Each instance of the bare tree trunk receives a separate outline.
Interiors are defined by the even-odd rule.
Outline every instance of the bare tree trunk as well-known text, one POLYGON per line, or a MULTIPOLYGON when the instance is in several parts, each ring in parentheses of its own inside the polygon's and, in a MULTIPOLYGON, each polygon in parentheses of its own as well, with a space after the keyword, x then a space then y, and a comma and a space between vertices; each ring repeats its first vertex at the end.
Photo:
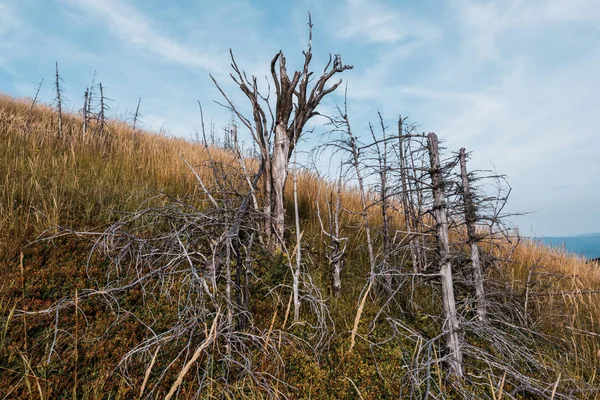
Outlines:
POLYGON ((351 155, 351 160, 356 174, 361 202, 363 223, 366 236, 370 267, 370 273, 367 287, 359 304, 351 335, 351 343, 349 349, 350 353, 355 345, 355 339, 366 300, 373 285, 375 274, 376 259, 371 236, 370 225, 368 219, 368 208, 367 199, 362 174, 361 174, 359 150, 356 143, 356 139, 352 132, 346 110, 343 116, 344 122, 346 126, 346 132, 349 137, 348 144, 351 155))
POLYGON ((450 250, 449 245, 448 222, 444 197, 444 184, 441 171, 438 144, 438 137, 433 133, 428 134, 428 147, 430 159, 430 173, 434 200, 433 209, 436 224, 437 236, 437 249, 442 288, 442 299, 444 312, 446 345, 449 354, 448 365, 451 374, 461 378, 463 375, 463 358, 460 340, 459 328, 460 330, 456 309, 453 287, 453 280, 449 256, 450 250))
POLYGON ((474 281, 476 292, 477 315, 480 321, 487 321, 487 316, 485 294, 483 285, 484 281, 481 264, 475 224, 477 220, 476 210, 470 188, 469 179, 466 164, 465 148, 461 148, 459 154, 463 192, 465 220, 467 229, 468 239, 468 243, 470 247, 474 281))
POLYGON ((136 131, 138 120, 139 122, 140 113, 139 113, 141 102, 141 96, 140 96, 137 104, 136 109, 133 120, 133 126, 132 128, 134 132, 136 131))
POLYGON ((86 88, 86 90, 84 96, 84 103, 82 111, 83 117, 82 137, 85 139, 87 131, 88 124, 88 120, 89 116, 88 115, 88 100, 90 93, 89 88, 86 88))
POLYGON ((342 170, 340 167, 340 174, 338 182, 335 209, 331 211, 331 201, 329 206, 330 224, 332 228, 332 257, 331 261, 333 269, 333 293, 337 298, 341 291, 341 271, 343 263, 343 258, 345 251, 345 247, 340 252, 340 231, 339 218, 341 207, 342 170))
POLYGON ((99 133, 101 137, 104 133, 105 115, 105 105, 103 91, 103 86, 101 82, 99 83, 100 99, 100 108, 98 116, 99 132, 99 133))
POLYGON ((299 286, 301 259, 301 236, 299 217, 297 185, 297 166, 296 151, 294 148, 294 164, 293 187, 293 193, 295 214, 296 236, 296 268, 293 275, 293 287, 294 309, 294 322, 299 321, 300 309, 299 286))
POLYGON ((340 237, 341 194, 342 186, 342 181, 343 169, 340 165, 340 173, 337 185, 335 206, 334 207, 333 192, 330 192, 330 197, 327 202, 328 220, 328 230, 325 229, 321 216, 319 200, 320 190, 317 194, 316 206, 317 210, 317 216, 321 227, 322 233, 328 237, 332 244, 326 244, 329 249, 327 257, 331 268, 332 280, 332 292, 335 297, 339 297, 341 290, 341 271, 343 267, 346 247, 345 241, 348 239, 340 237), (342 246, 342 241, 345 244, 342 246))
POLYGON ((412 171, 412 178, 409 182, 409 192, 414 193, 414 199, 411 193, 411 217, 413 221, 413 226, 414 230, 417 235, 416 240, 416 248, 418 263, 422 271, 427 270, 428 262, 426 248, 427 250, 427 237, 423 234, 426 232, 422 214, 424 201, 423 196, 423 183, 417 173, 418 170, 425 170, 425 160, 421 158, 421 166, 417 169, 415 161, 414 153, 411 147, 411 143, 410 140, 407 144, 407 148, 411 161, 411 166, 408 171, 412 171))
POLYGON ((55 66, 55 82, 56 98, 56 102, 58 117, 58 138, 62 138, 63 134, 62 129, 62 105, 61 92, 60 79, 58 67, 58 63, 56 61, 55 66))
POLYGON ((386 287, 385 290, 391 291, 393 284, 389 261, 391 249, 390 236, 390 224, 388 210, 389 206, 388 195, 388 163, 387 158, 388 154, 388 146, 385 126, 381 114, 379 114, 380 124, 382 132, 383 151, 379 148, 379 143, 372 128, 371 133, 373 138, 379 164, 378 169, 380 184, 380 207, 382 218, 382 232, 383 252, 381 265, 378 272, 384 274, 384 279, 386 287))
POLYGON ((233 317, 233 306, 231 290, 232 286, 231 261, 231 247, 232 243, 230 237, 227 237, 225 241, 226 251, 226 260, 225 264, 226 268, 226 291, 227 313, 227 329, 230 333, 234 330, 233 317))
POLYGON ((410 248, 414 272, 418 273, 422 271, 422 267, 420 266, 419 259, 417 252, 417 243, 415 243, 415 237, 413 237, 413 206, 409 196, 411 196, 407 182, 407 174, 408 174, 404 152, 403 133, 403 120, 400 115, 398 123, 399 152, 401 181, 402 189, 402 203, 405 219, 406 231, 409 238, 409 248, 410 248))
POLYGON ((27 117, 25 125, 25 131, 29 133, 31 119, 33 111, 38 100, 38 97, 43 83, 43 79, 42 79, 39 84, 35 95, 31 103, 27 117))

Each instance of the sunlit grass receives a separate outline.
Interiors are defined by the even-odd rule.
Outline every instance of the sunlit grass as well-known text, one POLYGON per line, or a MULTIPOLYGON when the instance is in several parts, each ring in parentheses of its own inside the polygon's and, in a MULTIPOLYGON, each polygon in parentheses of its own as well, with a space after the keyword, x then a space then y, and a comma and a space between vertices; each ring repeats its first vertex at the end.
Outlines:
MULTIPOLYGON (((38 331, 36 340, 24 336, 27 320, 13 318, 14 309, 32 309, 50 305, 62 292, 72 294, 95 273, 83 270, 89 247, 75 241, 56 244, 56 249, 26 245, 46 229, 62 226, 83 230, 101 227, 115 220, 124 212, 136 210, 151 199, 161 192, 180 199, 200 191, 194 175, 183 162, 182 157, 197 169, 209 185, 213 176, 206 168, 208 153, 204 145, 155 133, 135 131, 124 122, 110 121, 106 137, 96 137, 92 128, 86 138, 81 135, 82 119, 72 114, 63 118, 64 138, 56 138, 57 122, 53 108, 37 105, 30 114, 30 102, 0 95, 0 251, 5 256, 1 264, 5 279, 0 285, 0 350, 16 371, 2 381, 15 397, 53 397, 48 382, 61 382, 56 376, 71 376, 70 366, 74 359, 74 341, 64 349, 63 369, 49 370, 41 354, 46 354, 47 331, 38 331), (25 251, 24 267, 19 268, 19 253, 25 251)), ((550 365, 562 368, 569 379, 579 378, 591 385, 597 385, 600 358, 600 269, 573 255, 532 242, 522 241, 515 247, 507 242, 499 242, 494 251, 504 261, 487 271, 490 281, 527 305, 528 312, 524 319, 529 328, 558 339, 563 345, 560 351, 541 346, 536 350, 550 365)), ((338 352, 347 346, 339 336, 329 361, 352 374, 354 379, 337 382, 338 370, 323 370, 320 362, 303 353, 288 354, 299 374, 289 379, 306 394, 329 390, 334 381, 337 392, 349 397, 380 392, 382 386, 398 390, 392 377, 399 373, 393 366, 402 362, 402 348, 384 348, 389 361, 380 372, 370 361, 370 349, 365 344, 358 344, 356 358, 347 360, 338 352), (365 390, 359 379, 370 380, 370 389, 365 390), (377 382, 378 373, 390 378, 384 382, 377 382)), ((323 253, 324 245, 315 205, 319 200, 321 212, 325 214, 328 199, 337 190, 334 183, 320 179, 315 173, 304 172, 299 175, 299 199, 306 252, 321 266, 314 273, 324 287, 328 284, 329 273, 323 253)), ((339 331, 351 330, 358 295, 368 274, 368 262, 364 245, 364 232, 359 229, 359 215, 346 213, 342 218, 354 228, 343 228, 350 239, 351 254, 344 274, 342 299, 330 302, 339 331)), ((82 357, 80 381, 87 379, 86 387, 77 390, 88 398, 105 396, 104 388, 110 386, 113 398, 128 398, 127 383, 110 383, 109 374, 115 371, 113 363, 133 330, 134 323, 121 327, 119 339, 115 344, 104 338, 99 349, 90 344, 80 345, 88 352, 90 363, 87 371, 82 357)), ((356 212, 360 211, 360 200, 355 188, 345 187, 342 196, 345 209, 356 212)), ((238 163, 233 153, 222 149, 211 149, 211 158, 234 168, 238 163)), ((103 315, 88 329, 100 332, 111 323, 109 316, 103 315)), ((381 216, 374 206, 369 212, 373 226, 381 225, 381 216)), ((365 319, 377 313, 378 303, 368 301, 365 319)), ((393 213, 395 227, 403 228, 402 214, 393 213)), ((423 296, 421 307, 439 308, 423 296)), ((53 319, 29 321, 51 327, 53 319)), ((252 398, 241 390, 240 397, 252 398)), ((267 322, 273 313, 265 312, 267 322)), ((286 198, 291 199, 291 184, 286 198)))

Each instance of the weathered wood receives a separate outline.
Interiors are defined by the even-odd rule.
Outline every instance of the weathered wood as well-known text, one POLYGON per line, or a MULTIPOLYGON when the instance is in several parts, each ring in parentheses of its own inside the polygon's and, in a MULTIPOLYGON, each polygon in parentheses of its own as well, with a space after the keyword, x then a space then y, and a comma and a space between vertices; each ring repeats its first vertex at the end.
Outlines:
POLYGON ((293 186, 294 214, 295 218, 296 236, 296 267, 293 274, 293 287, 294 309, 294 322, 299 322, 300 306, 299 285, 301 262, 301 240, 302 236, 300 228, 299 210, 298 201, 298 185, 297 181, 298 169, 297 164, 296 149, 294 149, 294 163, 293 186))
POLYGON ((468 243, 470 247, 471 257, 471 264, 473 271, 473 276, 476 293, 476 306, 478 319, 483 322, 487 320, 486 301, 484 287, 484 280, 481 263, 476 228, 477 216, 476 209, 470 187, 468 172, 466 166, 466 155, 465 148, 461 148, 459 152, 459 159, 460 163, 463 192, 464 212, 468 238, 468 243))
POLYGON ((413 236, 413 219, 412 214, 414 211, 409 197, 410 195, 407 180, 407 174, 408 174, 404 152, 403 133, 403 120, 400 115, 398 122, 399 155, 400 161, 400 169, 402 192, 402 196, 401 196, 407 234, 409 237, 409 247, 411 252, 413 271, 417 273, 423 272, 419 262, 419 258, 417 253, 418 249, 413 236))
POLYGON ((61 91, 59 71, 58 67, 58 63, 56 61, 55 66, 55 83, 56 99, 56 103, 58 118, 58 131, 57 133, 59 138, 62 138, 63 134, 62 129, 62 104, 61 91))
POLYGON ((85 138, 87 132, 88 122, 89 117, 88 116, 88 100, 90 93, 89 88, 86 88, 86 90, 84 96, 84 102, 82 111, 83 121, 82 133, 82 137, 85 138))
POLYGON ((258 144, 265 167, 265 178, 263 182, 266 222, 265 227, 266 235, 273 238, 271 247, 281 249, 281 242, 284 238, 285 207, 284 196, 285 185, 288 174, 288 165, 294 149, 308 120, 319 114, 317 108, 324 97, 337 89, 343 81, 340 80, 326 87, 335 75, 352 68, 352 66, 343 64, 340 55, 331 58, 319 78, 313 78, 314 72, 309 70, 312 57, 312 23, 309 14, 309 38, 307 50, 303 52, 304 56, 303 67, 290 77, 287 72, 286 59, 280 50, 271 60, 270 69, 276 99, 274 110, 269 103, 269 98, 258 91, 257 77, 252 76, 250 80, 238 66, 232 52, 230 52, 234 73, 231 77, 250 101, 252 106, 254 123, 241 114, 212 76, 211 77, 235 114, 250 131, 254 140, 258 144), (265 108, 273 119, 268 126, 265 108), (308 85, 314 82, 311 89, 308 85))
POLYGON ((445 322, 444 326, 447 352, 449 357, 447 362, 450 374, 459 377, 463 377, 463 358, 461 346, 460 328, 456 308, 453 285, 453 280, 450 260, 449 256, 450 252, 448 228, 448 220, 444 196, 444 183, 441 170, 437 135, 431 132, 428 136, 428 148, 430 159, 430 175, 434 200, 433 209, 436 225, 437 253, 437 260, 439 264, 442 289, 442 298, 445 322))
POLYGON ((101 138, 104 133, 105 117, 105 107, 104 88, 101 82, 99 83, 100 99, 100 109, 98 115, 98 120, 99 134, 101 138))

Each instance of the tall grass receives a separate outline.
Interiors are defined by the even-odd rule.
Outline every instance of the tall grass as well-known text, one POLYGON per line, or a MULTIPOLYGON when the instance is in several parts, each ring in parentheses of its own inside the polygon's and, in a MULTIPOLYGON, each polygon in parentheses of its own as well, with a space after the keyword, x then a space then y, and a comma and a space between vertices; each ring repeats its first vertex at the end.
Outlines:
MULTIPOLYGON (((206 166, 209 154, 203 145, 154 133, 135 131, 122 121, 109 121, 106 137, 96 136, 92 125, 86 137, 82 137, 82 119, 75 115, 63 115, 62 127, 63 139, 57 139, 57 119, 53 108, 37 105, 30 114, 30 102, 0 96, 0 254, 13 255, 44 230, 60 225, 83 229, 97 228, 114 220, 123 212, 135 210, 143 204, 164 201, 152 196, 160 192, 176 197, 184 197, 198 192, 196 179, 180 157, 196 167, 206 166)), ((597 385, 600 362, 600 289, 600 269, 573 255, 532 242, 522 241, 516 246, 500 241, 495 248, 496 255, 504 261, 486 271, 489 284, 499 288, 528 310, 520 322, 527 328, 553 338, 562 345, 556 349, 541 343, 536 349, 541 359, 563 372, 561 381, 580 379, 590 385, 597 385)), ((87 256, 87 247, 69 242, 59 249, 73 254, 53 254, 52 249, 30 248, 20 269, 8 256, 3 258, 0 265, 6 279, 0 285, 0 352, 11 353, 6 358, 22 373, 0 381, 6 383, 22 398, 29 396, 50 397, 53 391, 44 387, 58 371, 46 370, 37 353, 44 353, 44 331, 32 332, 38 339, 21 334, 29 328, 13 318, 14 310, 46 306, 63 290, 72 293, 88 279, 81 260, 87 256)), ((389 371, 378 370, 370 363, 371 349, 360 343, 355 352, 355 359, 346 360, 342 354, 330 354, 330 366, 337 363, 349 379, 334 382, 340 371, 322 369, 320 362, 300 353, 290 354, 302 375, 289 378, 297 387, 305 388, 304 394, 327 390, 332 383, 350 398, 356 393, 366 398, 384 387, 394 387, 394 382, 386 381, 366 389, 359 379, 364 376, 395 376, 398 372, 388 365, 389 371)), ((319 201, 324 212, 329 194, 337 189, 333 183, 322 180, 315 174, 307 172, 299 175, 299 206, 308 253, 316 264, 325 264, 323 240, 314 202, 319 201)), ((357 299, 368 273, 363 231, 347 227, 351 252, 345 272, 342 298, 331 302, 332 312, 340 330, 350 330, 357 299)), ((115 391, 114 397, 127 398, 127 385, 109 383, 109 357, 83 342, 77 380, 89 382, 84 389, 90 399, 106 395, 105 385, 115 391), (105 357, 103 367, 84 365, 86 350, 88 359, 105 357)), ((346 188, 341 196, 347 210, 360 211, 359 195, 353 188, 346 188)), ((116 352, 135 329, 124 324, 116 344, 103 339, 102 345, 116 352)), ((211 157, 227 166, 237 163, 233 154, 225 150, 211 149, 211 157)), ((391 360, 402 360, 404 349, 386 348, 391 360)), ((380 215, 374 207, 370 211, 374 227, 382 224, 380 215)), ((357 227, 358 215, 345 214, 345 221, 357 227)), ((320 267, 322 286, 328 285, 328 270, 320 267)), ((103 316, 91 330, 110 323, 109 316, 103 316)), ((369 302, 367 313, 377 314, 377 303, 369 302)), ((31 326, 41 321, 52 326, 52 319, 22 322, 31 326)), ((270 309, 265 315, 266 327, 271 323, 273 313, 270 309)), ((199 168, 208 183, 212 175, 199 168)), ((74 349, 66 348, 65 353, 74 356, 74 349)), ((396 226, 402 230, 403 219, 396 226)))

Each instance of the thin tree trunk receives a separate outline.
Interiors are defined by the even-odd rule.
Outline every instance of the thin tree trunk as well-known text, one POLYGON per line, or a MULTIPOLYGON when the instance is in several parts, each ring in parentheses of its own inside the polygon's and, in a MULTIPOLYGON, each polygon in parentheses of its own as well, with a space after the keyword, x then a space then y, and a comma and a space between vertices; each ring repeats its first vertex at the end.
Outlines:
POLYGON ((226 263, 225 261, 226 269, 226 291, 227 313, 227 322, 228 326, 227 329, 230 334, 233 330, 233 306, 231 290, 232 286, 231 261, 231 239, 232 238, 228 237, 225 242, 226 248, 226 263))
MULTIPOLYGON (((416 240, 416 250, 419 266, 422 272, 427 268, 428 263, 426 249, 427 241, 424 235, 422 216, 423 197, 422 186, 419 178, 417 175, 417 169, 415 166, 414 154, 411 147, 411 142, 409 141, 407 145, 407 149, 411 159, 411 168, 408 170, 412 170, 412 180, 414 188, 411 188, 411 184, 409 182, 409 192, 414 193, 416 198, 416 205, 411 194, 411 217, 413 221, 413 226, 414 230, 417 235, 416 240)), ((425 166, 425 161, 421 159, 421 170, 424 170, 425 166)))
POLYGON ((293 191, 295 215, 296 237, 296 268, 294 272, 293 279, 294 314, 294 322, 299 321, 300 309, 299 286, 301 259, 301 236, 299 216, 297 186, 297 166, 296 151, 294 148, 294 164, 293 187, 293 191))
POLYGON ((32 101, 28 114, 25 128, 26 132, 29 132, 31 119, 33 111, 38 100, 38 97, 43 83, 43 79, 42 79, 39 84, 35 95, 32 101))
POLYGON ((379 272, 384 274, 384 279, 386 286, 386 290, 391 291, 393 285, 391 272, 389 266, 389 260, 391 248, 390 239, 390 226, 388 210, 388 187, 387 183, 388 175, 388 164, 387 160, 388 146, 385 127, 381 114, 379 115, 382 133, 383 151, 380 151, 378 142, 372 130, 372 133, 375 145, 377 150, 379 162, 380 191, 380 195, 382 222, 382 232, 383 250, 382 261, 379 272))
POLYGON ((100 109, 98 117, 99 129, 99 133, 101 137, 104 133, 105 113, 105 108, 103 91, 103 87, 101 82, 99 83, 100 99, 100 109))
POLYGON ((359 151, 356 144, 356 140, 352 133, 349 121, 346 112, 343 117, 347 127, 347 133, 349 137, 349 143, 352 160, 352 164, 355 170, 356 175, 359 188, 359 192, 361 201, 363 224, 366 236, 370 267, 369 283, 359 304, 351 335, 351 343, 349 349, 350 353, 355 345, 355 339, 366 300, 373 285, 375 273, 376 260, 371 235, 367 212, 368 208, 366 195, 360 165, 359 151))
POLYGON ((477 218, 476 211, 471 192, 466 164, 465 148, 461 148, 459 154, 463 192, 465 220, 467 229, 468 239, 468 243, 470 247, 471 255, 471 261, 476 292, 477 315, 479 320, 483 322, 487 321, 487 316, 485 294, 483 285, 484 281, 481 264, 475 225, 477 218))
POLYGON ((330 223, 333 231, 331 236, 332 242, 332 250, 333 282, 333 292, 334 296, 339 297, 341 290, 341 272, 344 254, 344 250, 340 251, 340 233, 339 216, 341 208, 341 199, 342 177, 342 168, 340 168, 340 174, 338 182, 335 209, 331 210, 332 206, 330 201, 329 209, 330 223))
POLYGON ((448 222, 444 197, 444 184, 441 171, 438 144, 438 137, 433 133, 428 134, 428 147, 430 159, 430 171, 434 201, 433 209, 436 223, 437 237, 437 249, 442 288, 442 299, 444 312, 446 347, 449 354, 448 365, 450 374, 459 377, 463 377, 463 358, 460 340, 459 328, 460 330, 456 309, 453 287, 453 280, 449 256, 450 250, 449 245, 448 222))
POLYGON ((88 103, 88 99, 90 94, 88 89, 87 87, 84 96, 84 103, 82 112, 83 114, 83 120, 82 135, 83 139, 85 139, 87 131, 88 123, 88 108, 87 110, 88 103))
POLYGON ((58 63, 56 61, 55 66, 55 81, 56 99, 57 103, 58 123, 58 138, 62 138, 63 134, 62 129, 62 101, 61 96, 60 79, 58 67, 58 63))
POLYGON ((411 195, 409 192, 409 187, 407 183, 407 169, 404 151, 403 134, 403 121, 400 115, 398 122, 399 152, 401 181, 402 189, 402 204, 404 213, 407 236, 409 236, 409 248, 410 248, 414 272, 418 274, 422 270, 419 264, 419 259, 417 253, 417 243, 415 243, 415 237, 413 237, 413 221, 412 214, 414 210, 409 197, 411 195))
POLYGON ((140 96, 137 103, 136 110, 134 116, 133 122, 133 126, 132 128, 135 133, 137 126, 139 119, 140 116, 139 111, 141 103, 141 96, 140 96))

